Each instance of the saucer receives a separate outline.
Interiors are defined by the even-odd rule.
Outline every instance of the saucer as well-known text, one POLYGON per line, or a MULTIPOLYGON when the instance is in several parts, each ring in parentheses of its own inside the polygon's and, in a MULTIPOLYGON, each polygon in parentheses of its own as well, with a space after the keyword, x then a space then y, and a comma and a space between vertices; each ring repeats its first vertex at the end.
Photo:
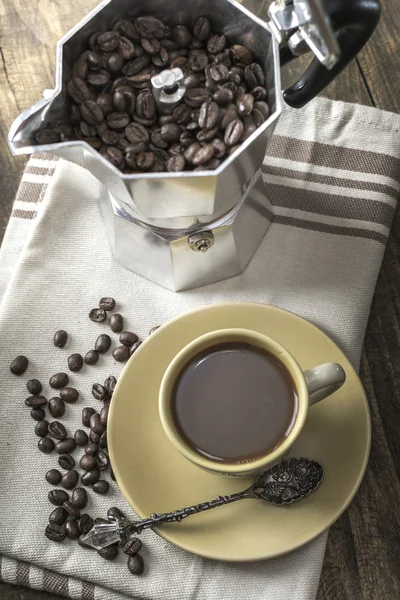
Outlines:
POLYGON ((126 499, 136 513, 142 518, 154 513, 171 511, 245 489, 252 482, 252 478, 237 478, 207 473, 182 457, 168 439, 162 428, 158 411, 158 391, 162 377, 171 359, 187 344, 198 336, 217 329, 236 327, 254 330, 274 338, 291 352, 304 370, 322 363, 333 361, 341 364, 346 373, 346 382, 337 392, 310 409, 306 424, 288 456, 315 458, 325 467, 325 478, 318 490, 298 503, 280 507, 269 505, 259 500, 244 500, 190 517, 180 523, 170 523, 161 526, 155 531, 166 540, 187 551, 208 558, 227 561, 252 561, 271 558, 287 553, 309 542, 334 523, 350 503, 359 486, 366 468, 370 446, 370 419, 368 405, 362 385, 355 371, 343 353, 330 338, 314 325, 294 314, 268 305, 244 303, 233 303, 208 306, 185 314, 162 326, 143 343, 127 364, 115 389, 109 415, 108 442, 113 469, 118 483, 126 499))

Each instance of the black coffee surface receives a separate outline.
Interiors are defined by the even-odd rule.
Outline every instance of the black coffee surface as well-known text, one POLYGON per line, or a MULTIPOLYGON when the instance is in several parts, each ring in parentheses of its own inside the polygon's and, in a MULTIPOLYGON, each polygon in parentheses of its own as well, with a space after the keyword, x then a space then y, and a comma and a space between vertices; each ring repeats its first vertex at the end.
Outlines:
POLYGON ((216 461, 239 462, 255 459, 268 453, 281 444, 291 430, 297 410, 297 395, 291 376, 273 355, 245 343, 227 343, 214 346, 191 360, 182 371, 175 386, 172 405, 173 417, 178 430, 187 443, 198 452, 216 461))

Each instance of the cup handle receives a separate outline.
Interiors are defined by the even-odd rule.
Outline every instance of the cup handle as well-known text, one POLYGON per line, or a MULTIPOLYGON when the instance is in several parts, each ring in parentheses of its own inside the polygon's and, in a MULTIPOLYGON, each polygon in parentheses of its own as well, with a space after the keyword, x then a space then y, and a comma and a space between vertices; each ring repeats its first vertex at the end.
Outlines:
POLYGON ((331 362, 329 363, 323 364, 310 369, 304 372, 304 376, 309 394, 309 406, 312 406, 330 395, 336 391, 342 386, 346 379, 346 375, 342 367, 336 363, 331 362))

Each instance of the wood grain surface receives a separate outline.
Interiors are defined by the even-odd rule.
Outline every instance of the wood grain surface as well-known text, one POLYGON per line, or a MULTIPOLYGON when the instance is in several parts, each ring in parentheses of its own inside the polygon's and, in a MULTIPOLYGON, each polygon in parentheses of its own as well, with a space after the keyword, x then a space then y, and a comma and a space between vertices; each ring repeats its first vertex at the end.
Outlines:
MULTIPOLYGON (((367 472, 358 494, 348 510, 331 529, 318 594, 318 600, 396 600, 400 598, 400 354, 399 346, 400 338, 399 320, 400 312, 400 216, 397 210, 374 298, 362 358, 361 377, 369 399, 372 414, 373 432, 371 456, 367 472)), ((8 129, 17 115, 40 98, 44 89, 52 87, 54 82, 55 46, 57 40, 97 4, 96 0, 62 2, 58 0, 0 0, 0 240, 6 226, 13 199, 26 161, 24 157, 12 158, 6 143, 8 129)), ((324 93, 329 98, 375 106, 389 111, 400 112, 400 13, 397 0, 381 0, 383 13, 379 27, 364 50, 324 93)), ((50 600, 54 595, 0 583, 0 598, 7 600, 50 600)), ((283 69, 283 84, 288 85, 301 73, 308 59, 302 58, 283 69)), ((265 14, 266 6, 264 0, 248 0, 247 4, 261 16, 265 14)))

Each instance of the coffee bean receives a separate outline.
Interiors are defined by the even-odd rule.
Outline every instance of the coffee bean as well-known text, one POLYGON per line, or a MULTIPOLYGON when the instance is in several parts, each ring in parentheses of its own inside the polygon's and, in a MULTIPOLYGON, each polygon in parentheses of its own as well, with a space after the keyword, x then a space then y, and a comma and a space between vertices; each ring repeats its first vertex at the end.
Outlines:
POLYGON ((237 145, 236 145, 231 148, 230 149, 228 153, 229 157, 230 156, 240 147, 240 144, 239 144, 237 145))
POLYGON ((100 436, 93 431, 91 429, 89 435, 90 442, 96 444, 94 445, 98 445, 100 442, 100 436))
POLYGON ((94 101, 88 100, 80 105, 80 109, 82 117, 86 123, 92 126, 97 126, 104 121, 104 116, 103 112, 98 104, 94 101))
POLYGON ((65 509, 69 516, 71 516, 74 520, 79 519, 81 515, 80 510, 77 506, 70 501, 67 501, 63 503, 63 508, 65 509))
POLYGON ((264 118, 265 121, 269 116, 270 114, 270 110, 269 107, 267 103, 263 101, 258 101, 254 103, 254 109, 255 111, 259 111, 264 118))
POLYGON ((138 18, 135 22, 135 26, 137 31, 141 37, 150 38, 154 37, 157 39, 162 39, 165 33, 165 27, 163 23, 158 19, 152 16, 144 16, 138 18))
POLYGON ((144 38, 141 40, 141 44, 143 49, 147 54, 154 55, 159 53, 161 49, 161 45, 160 41, 154 38, 144 38))
POLYGON ((96 340, 95 345, 95 349, 97 353, 101 354, 105 354, 109 349, 111 345, 111 337, 106 334, 100 334, 96 340))
MULTIPOLYGON (((150 138, 149 134, 147 130, 144 126, 137 123, 132 123, 125 128, 125 135, 129 142, 136 145, 139 144, 143 144, 144 148, 148 143, 150 138)), ((117 313, 110 317, 110 323, 111 325, 111 320, 117 316, 117 313)))
POLYGON ((125 515, 123 513, 119 508, 115 507, 110 507, 107 512, 107 517, 110 522, 120 519, 125 519, 125 515))
POLYGON ((40 437, 44 439, 47 435, 49 430, 49 424, 47 420, 40 420, 42 421, 38 421, 35 427, 35 434, 40 437))
POLYGON ((214 157, 218 159, 224 157, 227 151, 227 149, 225 144, 222 140, 216 139, 214 140, 213 140, 212 144, 214 148, 214 157))
POLYGON ((209 38, 209 39, 207 43, 207 49, 210 54, 216 54, 221 53, 225 49, 226 43, 226 37, 223 35, 214 35, 209 38))
POLYGON ((209 170, 213 170, 217 168, 221 163, 220 159, 213 158, 208 161, 208 162, 201 165, 195 168, 194 171, 209 170))
POLYGON ((90 455, 86 454, 82 456, 80 460, 79 465, 84 471, 91 471, 95 469, 97 469, 97 464, 94 457, 90 455))
POLYGON ((224 140, 227 146, 233 146, 238 143, 243 133, 244 126, 241 120, 236 119, 230 122, 225 131, 224 140))
POLYGON ((179 104, 174 110, 172 114, 173 119, 180 125, 182 125, 190 121, 191 117, 191 112, 190 107, 184 104, 179 104))
POLYGON ((211 24, 208 18, 204 16, 199 16, 196 20, 193 26, 193 35, 200 40, 204 41, 210 36, 211 30, 211 24))
POLYGON ((43 438, 41 438, 38 443, 38 447, 40 451, 46 454, 50 454, 54 451, 55 445, 52 439, 47 437, 43 438))
POLYGON ((262 101, 267 100, 268 96, 267 90, 263 87, 261 86, 257 86, 251 90, 251 93, 256 101, 262 101))
POLYGON ((124 165, 124 160, 122 152, 117 148, 112 146, 108 147, 103 155, 109 162, 115 166, 120 169, 123 169, 124 165))
POLYGON ((109 483, 105 480, 100 480, 93 484, 92 488, 95 493, 103 495, 107 494, 109 490, 109 483))
POLYGON ((150 57, 147 55, 142 55, 126 63, 122 70, 122 73, 127 76, 131 76, 135 75, 139 73, 146 67, 150 64, 150 57))
POLYGON ((99 447, 102 449, 106 449, 108 445, 107 436, 107 431, 106 429, 100 437, 99 442, 99 447))
POLYGON ((141 555, 140 554, 136 554, 132 556, 129 556, 127 563, 129 571, 134 575, 139 575, 143 574, 145 566, 144 565, 144 561, 141 555))
POLYGON ((71 438, 67 438, 58 442, 57 443, 55 447, 57 453, 60 454, 68 454, 74 451, 76 447, 75 439, 71 438))
POLYGON ((252 63, 246 67, 244 73, 244 77, 247 84, 249 88, 253 88, 257 86, 264 86, 265 82, 265 76, 262 67, 257 63, 252 63))
POLYGON ((109 115, 114 109, 113 98, 110 94, 106 93, 101 93, 97 98, 97 103, 101 109, 104 115, 105 116, 109 115))
POLYGON ((66 536, 66 532, 63 526, 62 526, 55 524, 48 524, 45 530, 45 535, 48 539, 52 541, 59 542, 64 540, 66 536))
POLYGON ((238 114, 235 105, 231 104, 229 104, 222 118, 220 124, 219 122, 220 129, 225 130, 231 122, 237 119, 238 119, 238 114))
POLYGON ((92 387, 92 394, 93 396, 96 400, 105 401, 108 399, 108 391, 105 387, 98 383, 94 383, 92 387))
POLYGON ((182 132, 182 131, 179 125, 175 123, 169 123, 162 126, 160 134, 163 140, 169 143, 173 143, 178 141, 182 132))
POLYGON ((218 118, 219 108, 218 110, 218 105, 214 102, 208 100, 201 105, 198 123, 201 128, 211 129, 216 125, 218 118))
POLYGON ((135 536, 131 535, 132 536, 129 536, 127 540, 123 546, 123 552, 129 555, 133 556, 137 554, 141 548, 142 544, 141 540, 135 536))
POLYGON ((114 26, 112 30, 134 42, 140 42, 140 37, 133 23, 127 20, 119 20, 114 26))
POLYGON ((222 53, 217 54, 215 58, 215 62, 217 65, 221 65, 225 66, 229 70, 232 65, 231 53, 229 49, 225 49, 222 53))
POLYGON ((94 408, 90 407, 85 407, 82 411, 82 424, 87 427, 90 427, 90 416, 96 412, 94 408))
POLYGON ((87 55, 89 54, 89 51, 86 51, 77 59, 73 65, 72 72, 72 77, 77 77, 83 80, 87 78, 89 67, 87 59, 87 55))
MULTIPOLYGON (((115 75, 119 73, 124 65, 125 64, 124 59, 119 53, 113 52, 107 58, 106 64, 105 66, 107 70, 112 74, 110 75, 115 75)), ((129 41, 129 45, 131 46, 131 44, 129 41)), ((121 42, 120 40, 120 44, 121 46, 121 42)))
POLYGON ((71 502, 79 508, 82 509, 86 507, 88 500, 88 496, 86 490, 83 488, 76 488, 72 493, 71 498, 71 502))
POLYGON ((113 376, 109 376, 104 382, 104 386, 108 391, 111 395, 112 394, 115 388, 117 381, 115 377, 113 376))
POLYGON ((101 409, 100 414, 100 421, 102 425, 107 426, 108 415, 109 411, 109 404, 107 404, 101 409))
POLYGON ((154 154, 151 152, 139 152, 141 153, 137 154, 136 161, 137 167, 142 170, 145 171, 149 170, 153 164, 154 160, 154 154))
POLYGON ((243 121, 244 125, 244 132, 241 140, 245 140, 249 137, 256 131, 257 127, 256 127, 253 115, 249 115, 245 117, 243 121))
POLYGON ((81 481, 83 485, 87 486, 92 485, 98 481, 100 477, 100 473, 98 469, 93 469, 95 470, 88 471, 84 473, 81 477, 81 481))
MULTIPOLYGON (((94 523, 92 518, 89 514, 85 513, 80 516, 78 523, 78 526, 81 533, 87 535, 93 527, 94 523)), ((86 490, 81 489, 86 493, 86 490)))
POLYGON ((185 66, 186 68, 188 64, 188 60, 187 57, 181 56, 177 56, 175 59, 170 62, 170 69, 180 68, 181 70, 186 71, 185 66))
POLYGON ((49 428, 49 435, 54 438, 59 440, 63 440, 67 437, 67 433, 66 429, 62 423, 58 421, 54 421, 50 423, 49 428))
POLYGON ((90 72, 87 79, 88 83, 94 87, 104 88, 109 82, 111 78, 110 73, 104 69, 100 70, 101 71, 90 72))
POLYGON ((101 148, 102 144, 100 139, 96 137, 92 137, 94 138, 83 138, 83 141, 87 143, 94 149, 99 151, 101 148))
MULTIPOLYGON (((110 129, 117 130, 121 130, 126 128, 129 124, 131 120, 129 114, 125 113, 115 112, 110 113, 107 118, 107 123, 110 129)), ((98 311, 102 311, 102 309, 97 309, 98 311)), ((96 321, 99 322, 101 321, 96 321)))
MULTIPOLYGON (((90 426, 93 431, 97 434, 101 436, 105 429, 105 426, 101 424, 100 418, 100 414, 96 413, 91 416, 90 421, 90 426)), ((107 394, 108 396, 108 393, 106 389, 107 394)))
POLYGON ((31 417, 36 421, 40 421, 44 419, 45 417, 45 411, 40 407, 33 407, 30 412, 31 417))
POLYGON ((93 456, 98 452, 99 448, 97 444, 93 443, 90 443, 85 446, 85 453, 88 455, 93 455, 93 456))
POLYGON ((119 337, 119 340, 121 344, 126 346, 130 346, 135 343, 138 339, 138 337, 135 333, 128 331, 122 331, 119 337))
POLYGON ((136 98, 134 90, 128 85, 121 85, 114 90, 113 101, 116 110, 121 113, 126 113, 131 116, 134 112, 136 103, 136 98))
POLYGON ((199 75, 194 73, 189 73, 189 75, 184 79, 184 83, 186 90, 197 88, 201 87, 201 81, 199 75))
POLYGON ((83 138, 87 138, 94 137, 97 135, 98 131, 101 127, 105 126, 104 122, 97 126, 92 126, 88 124, 84 121, 81 121, 80 126, 80 130, 82 134, 83 138))
POLYGON ((32 379, 27 382, 27 388, 29 393, 35 396, 39 395, 42 391, 42 384, 36 379, 32 379))
POLYGON ((111 52, 118 47, 119 37, 118 33, 114 31, 113 32, 109 31, 101 34, 97 39, 97 44, 99 48, 103 52, 111 52))
POLYGON ((67 91, 73 101, 79 104, 91 99, 92 95, 85 81, 77 77, 70 80, 67 84, 67 91))
POLYGON ((49 385, 53 388, 56 389, 60 389, 67 386, 69 382, 69 378, 67 374, 63 372, 59 372, 52 376, 49 381, 49 385))
POLYGON ((217 64, 212 67, 210 71, 210 75, 213 80, 214 81, 218 83, 227 81, 228 79, 229 74, 229 70, 225 65, 221 64, 217 64))
POLYGON ((99 358, 99 354, 95 350, 91 350, 87 352, 84 359, 84 362, 89 365, 94 365, 98 362, 99 358))
POLYGON ((193 159, 197 153, 202 147, 201 146, 198 142, 195 142, 189 146, 185 151, 184 153, 184 157, 187 162, 192 164, 193 163, 193 159))
POLYGON ((66 331, 64 330, 58 330, 54 335, 53 342, 55 347, 63 348, 66 344, 68 339, 68 335, 66 331))
MULTIPOLYGON (((66 387, 62 389, 61 389, 59 393, 62 400, 67 403, 75 403, 79 397, 79 393, 75 388, 71 387, 66 387)), ((80 355, 73 355, 71 356, 76 356, 82 358, 80 355)), ((79 358, 76 362, 80 362, 79 358)))
POLYGON ((87 445, 89 440, 87 435, 85 431, 79 429, 75 431, 74 435, 74 439, 76 443, 77 446, 85 446, 87 445))
POLYGON ((101 471, 101 470, 105 470, 108 466, 109 462, 108 457, 103 451, 99 451, 95 456, 94 458, 96 463, 97 468, 101 471))
POLYGON ((29 362, 26 356, 20 355, 15 358, 12 362, 10 366, 10 370, 13 374, 18 375, 22 375, 26 370, 28 366, 29 362))
POLYGON ((51 469, 46 473, 45 477, 48 483, 52 485, 57 485, 61 482, 62 476, 60 472, 56 469, 51 469))
POLYGON ((209 93, 207 89, 202 87, 198 88, 191 88, 186 91, 184 99, 187 104, 192 107, 200 107, 209 97, 209 93))
POLYGON ((103 59, 101 54, 94 50, 88 51, 86 58, 86 59, 88 66, 91 71, 98 71, 102 69, 103 65, 103 59))
POLYGON ((190 69, 194 72, 203 72, 209 62, 209 58, 207 54, 204 52, 199 52, 194 54, 193 54, 189 57, 189 61, 190 69))
POLYGON ((225 88, 221 88, 216 91, 213 95, 213 100, 219 105, 225 105, 231 103, 233 100, 234 96, 233 92, 229 89, 225 88))
POLYGON ((97 551, 97 552, 101 557, 107 560, 114 560, 118 555, 118 546, 114 545, 111 545, 97 551))
POLYGON ((172 40, 176 42, 180 48, 187 48, 191 44, 192 40, 192 35, 188 29, 188 28, 183 25, 178 25, 172 29, 172 40))
POLYGON ((179 141, 184 151, 186 149, 195 141, 193 135, 188 131, 184 131, 181 135, 179 141))
POLYGON ((161 46, 160 53, 151 57, 151 61, 154 66, 162 68, 168 64, 169 56, 169 55, 166 49, 162 47, 161 46))
POLYGON ((71 455, 67 454, 62 454, 58 459, 58 463, 60 467, 66 470, 72 470, 75 465, 75 461, 71 455))
POLYGON ((59 506, 52 511, 49 516, 49 524, 63 525, 65 522, 68 516, 68 514, 64 507, 60 506, 59 506))
POLYGON ((69 539, 74 540, 78 539, 80 535, 80 533, 78 525, 74 520, 70 519, 65 523, 65 524, 64 528, 66 532, 66 535, 69 539))
POLYGON ((47 404, 47 400, 43 395, 40 395, 36 396, 31 396, 25 399, 25 405, 32 408, 35 407, 45 406, 47 404))
POLYGON ((69 500, 69 496, 68 493, 63 490, 59 489, 55 489, 57 490, 51 490, 48 494, 48 498, 51 503, 56 506, 60 506, 65 502, 69 500))
POLYGON ((171 156, 167 163, 167 170, 170 172, 179 172, 184 170, 185 168, 185 160, 183 156, 181 155, 174 155, 176 156, 171 156))
POLYGON ((68 490, 71 490, 75 488, 77 484, 79 479, 79 475, 77 471, 75 470, 70 470, 62 476, 62 479, 61 483, 62 487, 63 487, 68 490))
POLYGON ((238 99, 236 103, 237 110, 239 115, 243 117, 243 116, 250 115, 253 109, 254 101, 254 97, 250 94, 245 94, 238 98, 238 99))
POLYGON ((241 45, 235 45, 231 47, 231 51, 233 56, 237 63, 239 63, 243 65, 249 65, 253 62, 253 58, 251 53, 248 49, 241 45))
POLYGON ((207 162, 213 157, 215 151, 213 146, 211 145, 213 144, 208 144, 202 147, 201 147, 195 155, 192 160, 192 163, 197 166, 207 162))
POLYGON ((113 356, 116 361, 119 362, 125 362, 129 359, 130 355, 129 348, 125 346, 120 346, 116 348, 115 348, 113 352, 113 356))

